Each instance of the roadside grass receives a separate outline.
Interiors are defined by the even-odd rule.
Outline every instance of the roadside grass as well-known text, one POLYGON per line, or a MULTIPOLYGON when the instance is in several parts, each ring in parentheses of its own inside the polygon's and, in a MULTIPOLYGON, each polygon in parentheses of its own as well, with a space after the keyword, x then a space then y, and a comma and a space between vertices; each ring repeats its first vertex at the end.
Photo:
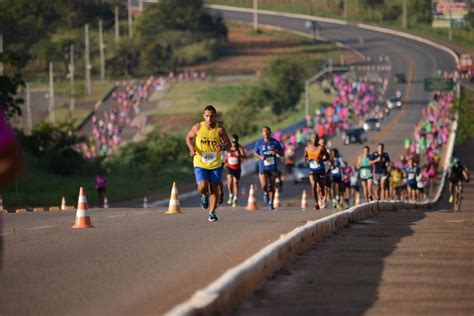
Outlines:
POLYGON ((243 82, 227 83, 216 82, 211 80, 207 82, 184 82, 172 84, 171 88, 164 96, 161 101, 165 106, 156 110, 156 114, 164 115, 173 114, 200 113, 205 105, 210 104, 214 105, 219 112, 225 112, 233 105, 237 102, 239 97, 249 86, 256 85, 256 80, 243 82))
POLYGON ((76 129, 91 112, 91 109, 79 108, 75 108, 71 116, 71 113, 68 107, 60 107, 62 108, 57 108, 55 111, 55 117, 57 122, 64 122, 70 120, 68 119, 72 119, 74 128, 75 127, 76 129))
MULTIPOLYGON (((71 176, 64 176, 56 175, 39 170, 33 169, 29 171, 15 183, 0 190, 0 194, 3 198, 5 208, 10 209, 17 206, 30 208, 41 207, 60 206, 62 196, 65 196, 68 205, 77 205, 78 192, 81 186, 86 189, 88 202, 90 207, 94 207, 98 205, 98 199, 95 187, 95 175, 91 174, 78 174, 71 176)), ((172 166, 158 178, 146 173, 139 173, 133 170, 107 174, 107 189, 106 193, 110 204, 112 207, 114 202, 118 202, 146 195, 155 192, 163 190, 168 192, 170 188, 170 179, 179 182, 186 182, 191 180, 193 173, 191 163, 189 166, 178 168, 172 166)))
MULTIPOLYGON (((114 85, 114 81, 106 80, 107 81, 95 80, 91 81, 92 92, 90 96, 86 96, 85 84, 83 80, 79 80, 75 82, 74 90, 75 103, 80 104, 89 103, 94 104, 100 100, 112 89, 114 85)), ((70 92, 70 81, 66 79, 55 78, 54 83, 54 89, 55 95, 61 96, 67 99, 67 105, 69 104, 70 92)), ((43 79, 37 78, 30 82, 32 91, 40 91, 49 92, 49 83, 43 79)))

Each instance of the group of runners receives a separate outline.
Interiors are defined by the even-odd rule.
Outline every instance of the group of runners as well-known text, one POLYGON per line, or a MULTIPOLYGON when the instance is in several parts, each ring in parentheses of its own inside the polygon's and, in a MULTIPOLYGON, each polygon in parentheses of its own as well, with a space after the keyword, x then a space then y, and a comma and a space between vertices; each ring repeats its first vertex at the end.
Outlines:
MULTIPOLYGON (((442 146, 448 141, 451 108, 453 103, 453 93, 437 93, 433 102, 421 110, 423 115, 415 128, 413 139, 408 139, 404 141, 405 149, 399 160, 392 161, 383 143, 378 144, 374 152, 368 146, 364 146, 353 165, 345 161, 336 148, 329 148, 325 138, 319 136, 318 130, 306 130, 300 132, 301 143, 305 143, 303 158, 309 170, 309 177, 315 210, 322 208, 332 202, 333 208, 340 208, 365 201, 398 199, 422 201, 429 196, 432 188, 437 180, 442 146)), ((227 203, 235 207, 237 203, 242 160, 248 157, 243 147, 239 144, 237 135, 228 136, 223 126, 216 122, 216 109, 208 105, 204 110, 204 121, 193 126, 186 137, 186 141, 190 155, 194 159, 195 175, 201 197, 201 206, 209 211, 209 221, 217 221, 215 210, 223 200, 224 192, 221 179, 224 166, 227 170, 227 181, 229 196, 227 203)), ((275 184, 282 179, 281 158, 285 157, 285 148, 272 134, 270 127, 261 128, 262 138, 256 142, 253 155, 259 160, 258 166, 260 183, 263 195, 263 200, 270 210, 274 209, 275 184)), ((449 176, 451 193, 454 184, 466 178, 466 170, 457 159, 449 176)))

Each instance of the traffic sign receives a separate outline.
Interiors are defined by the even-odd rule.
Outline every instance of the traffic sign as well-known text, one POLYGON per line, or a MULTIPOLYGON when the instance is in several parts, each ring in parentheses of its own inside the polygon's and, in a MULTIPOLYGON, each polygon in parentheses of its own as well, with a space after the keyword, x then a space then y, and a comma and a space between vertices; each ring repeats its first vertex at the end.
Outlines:
POLYGON ((424 82, 424 89, 426 92, 441 91, 449 91, 453 90, 454 86, 454 82, 452 78, 446 78, 448 79, 440 78, 426 78, 424 82))

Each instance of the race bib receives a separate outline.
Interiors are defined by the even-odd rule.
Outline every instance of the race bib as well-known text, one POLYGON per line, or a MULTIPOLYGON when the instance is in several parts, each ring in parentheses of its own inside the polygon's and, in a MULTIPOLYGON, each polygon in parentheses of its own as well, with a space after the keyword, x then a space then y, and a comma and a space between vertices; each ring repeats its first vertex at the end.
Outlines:
POLYGON ((351 185, 355 186, 356 184, 357 186, 357 176, 352 176, 351 175, 350 180, 351 185))
POLYGON ((312 169, 319 169, 321 166, 319 162, 312 160, 310 160, 309 163, 309 167, 312 169))
POLYGON ((273 157, 267 157, 263 162, 264 166, 271 166, 275 164, 275 158, 273 157))
POLYGON ((412 180, 415 179, 415 174, 413 173, 409 173, 408 176, 408 180, 412 180))
POLYGON ((238 165, 239 161, 240 160, 236 157, 229 157, 228 160, 228 164, 231 165, 238 165))
POLYGON ((202 162, 205 163, 209 163, 214 162, 217 158, 217 153, 215 152, 203 152, 202 155, 202 162))
POLYGON ((361 169, 360 172, 362 178, 366 178, 370 176, 370 170, 363 168, 365 169, 361 169))

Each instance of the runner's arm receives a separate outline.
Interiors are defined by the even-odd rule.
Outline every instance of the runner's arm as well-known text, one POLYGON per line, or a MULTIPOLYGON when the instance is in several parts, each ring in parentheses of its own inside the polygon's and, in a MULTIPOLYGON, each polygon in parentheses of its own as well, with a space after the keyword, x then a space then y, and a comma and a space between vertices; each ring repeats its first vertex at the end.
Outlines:
POLYGON ((199 124, 196 124, 190 129, 185 138, 186 144, 189 150, 189 154, 192 158, 195 154, 195 150, 196 152, 193 142, 194 139, 197 135, 198 130, 199 132, 199 124))
POLYGON ((247 158, 247 154, 245 150, 242 146, 239 145, 240 158, 243 160, 247 158))
POLYGON ((221 143, 219 144, 220 150, 225 150, 229 148, 230 148, 230 144, 231 142, 226 130, 225 129, 224 127, 220 127, 219 130, 219 134, 221 138, 221 143))

